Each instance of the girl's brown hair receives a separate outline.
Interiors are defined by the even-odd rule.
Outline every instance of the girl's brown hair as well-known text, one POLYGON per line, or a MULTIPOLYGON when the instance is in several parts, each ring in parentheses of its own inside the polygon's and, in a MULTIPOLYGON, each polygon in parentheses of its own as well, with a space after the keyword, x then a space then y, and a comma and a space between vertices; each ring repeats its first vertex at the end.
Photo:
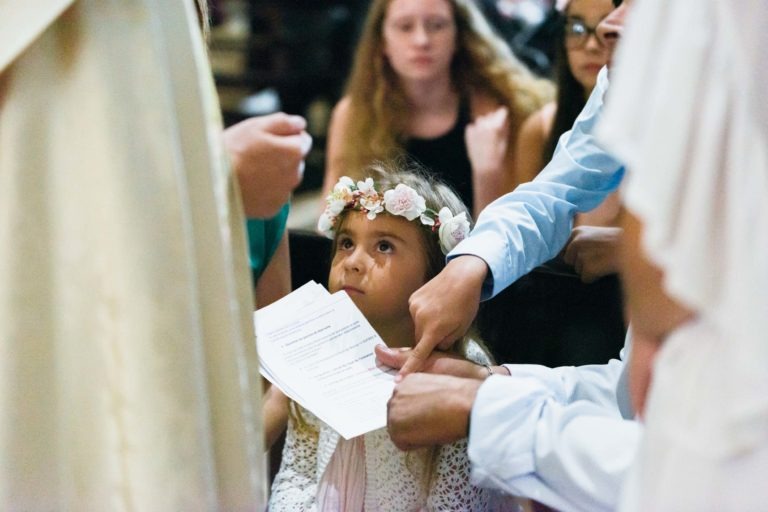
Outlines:
MULTIPOLYGON (((397 76, 384 54, 383 27, 390 0, 373 0, 357 47, 351 73, 347 83, 345 95, 350 99, 350 125, 342 149, 343 169, 348 173, 378 159, 388 159, 403 153, 402 146, 405 139, 409 109, 405 95, 397 76)), ((518 127, 527 116, 548 101, 552 95, 552 86, 547 81, 537 78, 514 56, 506 43, 496 34, 472 0, 446 0, 451 6, 456 26, 456 50, 451 66, 451 82, 462 97, 467 97, 475 93, 482 93, 510 109, 510 147, 514 147, 518 127)))

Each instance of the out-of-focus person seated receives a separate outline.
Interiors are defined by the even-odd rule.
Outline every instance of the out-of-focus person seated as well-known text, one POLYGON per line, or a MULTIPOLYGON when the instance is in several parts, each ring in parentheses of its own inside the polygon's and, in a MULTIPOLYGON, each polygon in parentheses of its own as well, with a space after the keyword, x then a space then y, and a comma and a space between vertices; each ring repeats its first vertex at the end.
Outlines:
POLYGON ((523 120, 552 97, 550 83, 534 77, 526 67, 515 58, 507 45, 496 35, 473 2, 466 0, 375 0, 371 5, 357 50, 345 95, 335 108, 330 123, 323 199, 342 175, 350 174, 374 160, 406 155, 434 173, 458 191, 463 200, 475 214, 495 198, 513 189, 520 180, 515 169, 515 143, 519 127, 523 120))
MULTIPOLYGON (((598 72, 608 61, 608 50, 594 32, 598 24, 614 8, 610 0, 569 0, 558 5, 562 10, 561 29, 558 33, 558 50, 556 76, 558 90, 556 102, 549 103, 526 119, 521 128, 517 142, 516 167, 522 181, 532 181, 551 159, 561 135, 570 129, 586 102, 596 83, 598 72)), ((584 282, 592 282, 608 274, 616 273, 618 264, 617 250, 620 232, 618 228, 620 209, 618 193, 613 193, 600 205, 592 211, 577 214, 574 222, 576 226, 562 255, 565 262, 573 266, 584 282)))
MULTIPOLYGON (((516 168, 522 182, 533 180, 551 159, 560 136, 571 128, 576 118, 583 108, 596 83, 598 72, 608 61, 608 50, 595 34, 596 25, 614 8, 611 0, 569 0, 562 5, 561 28, 558 32, 558 52, 555 72, 557 88, 557 98, 528 117, 522 124, 517 142, 516 159, 516 168)), ((619 207, 618 194, 613 194, 594 211, 577 214, 575 225, 616 226, 619 207)))

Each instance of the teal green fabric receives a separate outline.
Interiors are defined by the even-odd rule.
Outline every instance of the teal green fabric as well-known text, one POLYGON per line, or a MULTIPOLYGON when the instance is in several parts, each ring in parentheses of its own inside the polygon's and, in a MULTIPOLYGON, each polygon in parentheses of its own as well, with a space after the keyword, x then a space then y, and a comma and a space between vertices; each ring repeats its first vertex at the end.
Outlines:
POLYGON ((275 252, 278 246, 286 227, 290 207, 287 202, 281 209, 275 217, 268 219, 247 219, 247 230, 249 242, 250 263, 254 282, 259 278, 268 264, 275 252))

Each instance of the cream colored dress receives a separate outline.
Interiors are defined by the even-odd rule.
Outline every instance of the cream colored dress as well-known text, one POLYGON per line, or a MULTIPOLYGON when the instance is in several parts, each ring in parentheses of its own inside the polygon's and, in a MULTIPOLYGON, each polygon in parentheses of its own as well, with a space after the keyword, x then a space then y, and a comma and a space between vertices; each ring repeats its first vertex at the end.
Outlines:
POLYGON ((0 0, 0 411, 0 509, 4 511, 128 511, 263 510, 266 499, 258 369, 251 316, 253 308, 239 195, 223 155, 217 102, 192 2, 157 0, 0 0))
POLYGON ((677 328, 666 340, 657 357, 647 406, 645 438, 624 495, 621 511, 764 511, 768 505, 768 256, 768 103, 765 94, 768 77, 768 7, 763 0, 645 0, 634 3, 626 36, 620 48, 601 134, 608 148, 628 164, 625 203, 645 224, 644 244, 649 255, 665 272, 664 285, 669 294, 697 313, 695 319, 677 328))

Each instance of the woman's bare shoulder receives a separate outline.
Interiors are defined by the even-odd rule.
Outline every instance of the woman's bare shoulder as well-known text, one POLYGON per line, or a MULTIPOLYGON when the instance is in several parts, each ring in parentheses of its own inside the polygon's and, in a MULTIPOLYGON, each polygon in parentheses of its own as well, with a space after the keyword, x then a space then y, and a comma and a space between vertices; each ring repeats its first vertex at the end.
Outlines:
POLYGON ((523 123, 521 130, 525 131, 529 133, 534 132, 541 138, 546 139, 552 129, 557 109, 556 102, 549 102, 538 110, 529 115, 523 123))
POLYGON ((350 96, 344 96, 337 102, 333 109, 332 114, 332 119, 339 121, 344 122, 348 119, 351 114, 352 108, 352 102, 350 96))

